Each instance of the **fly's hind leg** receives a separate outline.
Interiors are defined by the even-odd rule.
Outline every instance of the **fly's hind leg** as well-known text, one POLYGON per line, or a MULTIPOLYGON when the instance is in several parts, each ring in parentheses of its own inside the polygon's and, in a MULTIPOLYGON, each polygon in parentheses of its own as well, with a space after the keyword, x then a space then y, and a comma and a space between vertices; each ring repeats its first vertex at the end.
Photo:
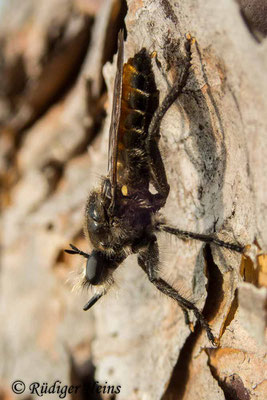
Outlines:
POLYGON ((156 209, 162 208, 165 204, 169 193, 170 187, 168 183, 164 165, 161 156, 158 146, 158 144, 154 137, 148 142, 147 151, 148 149, 149 161, 150 173, 151 181, 153 185, 158 193, 153 196, 153 201, 156 209))
POLYGON ((164 206, 169 193, 170 188, 167 179, 165 169, 158 146, 160 125, 163 118, 167 111, 176 100, 181 95, 182 91, 186 84, 189 75, 189 71, 191 63, 191 45, 194 39, 188 37, 186 45, 187 55, 187 59, 186 59, 183 72, 180 78, 175 83, 170 91, 166 96, 161 105, 154 114, 149 126, 148 135, 146 143, 146 148, 150 163, 150 172, 152 183, 157 191, 159 193, 154 196, 157 204, 159 209, 164 206))
POLYGON ((174 299, 179 305, 182 309, 184 313, 186 323, 190 325, 188 314, 188 310, 192 310, 195 316, 202 326, 206 331, 208 338, 212 343, 214 345, 216 345, 216 340, 214 336, 208 323, 202 314, 194 304, 181 296, 178 291, 171 286, 165 281, 158 277, 158 272, 159 256, 158 245, 155 236, 152 236, 150 241, 146 248, 141 251, 138 256, 138 263, 148 276, 150 282, 154 284, 157 288, 159 290, 166 295, 174 299))

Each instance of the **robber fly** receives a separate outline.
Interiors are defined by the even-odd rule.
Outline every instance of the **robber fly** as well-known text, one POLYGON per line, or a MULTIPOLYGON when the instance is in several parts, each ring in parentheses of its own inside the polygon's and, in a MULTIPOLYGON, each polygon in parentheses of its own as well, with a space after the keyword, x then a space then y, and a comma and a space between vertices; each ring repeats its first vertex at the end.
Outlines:
POLYGON ((159 108, 159 93, 157 89, 152 68, 151 57, 144 47, 123 65, 124 52, 123 31, 119 32, 118 43, 117 70, 115 79, 113 103, 109 139, 108 174, 102 181, 100 188, 90 192, 86 207, 84 232, 94 247, 90 255, 70 244, 71 250, 64 250, 70 254, 79 254, 87 259, 83 280, 84 285, 98 285, 98 291, 83 308, 87 311, 105 294, 113 280, 112 273, 130 254, 136 253, 138 263, 158 290, 177 301, 185 314, 185 322, 189 324, 188 310, 192 310, 197 319, 205 330, 210 341, 216 343, 215 339, 208 323, 195 305, 183 297, 158 275, 159 253, 156 234, 162 231, 175 235, 183 239, 189 238, 211 243, 242 253, 245 248, 237 244, 227 243, 212 236, 184 231, 167 225, 158 212, 165 205, 169 192, 169 187, 164 166, 158 146, 160 122, 168 109, 182 92, 186 84, 191 64, 191 38, 186 41, 187 58, 180 78, 174 85, 159 108), (157 192, 153 195, 149 189, 151 183, 157 192))

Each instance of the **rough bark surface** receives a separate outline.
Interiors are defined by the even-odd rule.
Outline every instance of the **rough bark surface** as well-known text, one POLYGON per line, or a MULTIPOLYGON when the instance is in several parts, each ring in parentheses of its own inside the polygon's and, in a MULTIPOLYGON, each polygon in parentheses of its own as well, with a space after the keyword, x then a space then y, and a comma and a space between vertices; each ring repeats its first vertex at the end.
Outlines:
POLYGON ((137 265, 136 256, 130 256, 116 272, 114 288, 89 312, 84 313, 81 308, 91 294, 86 292, 75 294, 71 290, 84 263, 82 259, 64 254, 62 250, 72 243, 87 252, 90 248, 82 233, 84 206, 88 193, 106 172, 108 136, 115 68, 117 34, 125 19, 127 38, 125 44, 125 61, 143 47, 156 54, 152 61, 161 102, 183 70, 186 34, 195 37, 189 78, 183 93, 162 120, 160 146, 171 190, 163 213, 171 224, 185 230, 215 234, 222 239, 243 244, 255 244, 261 253, 267 250, 267 204, 266 200, 267 174, 267 78, 267 49, 265 19, 259 18, 260 2, 193 0, 180 1, 156 0, 127 0, 127 6, 119 1, 72 0, 28 1, 18 2, 13 0, 6 9, 2 8, 0 36, 0 106, 1 260, 0 400, 17 398, 11 389, 12 382, 20 378, 27 387, 21 399, 38 398, 37 394, 30 395, 28 388, 32 382, 53 384, 57 379, 64 385, 81 385, 76 395, 67 394, 66 398, 79 399, 114 398, 103 390, 103 384, 121 388, 115 398, 123 400, 218 399, 263 399, 267 397, 266 370, 266 326, 267 257, 262 254, 251 260, 227 250, 192 241, 180 241, 163 235, 159 237, 162 276, 202 310, 220 343, 220 348, 214 348, 196 324, 194 333, 185 324, 182 312, 175 303, 158 292, 137 265))

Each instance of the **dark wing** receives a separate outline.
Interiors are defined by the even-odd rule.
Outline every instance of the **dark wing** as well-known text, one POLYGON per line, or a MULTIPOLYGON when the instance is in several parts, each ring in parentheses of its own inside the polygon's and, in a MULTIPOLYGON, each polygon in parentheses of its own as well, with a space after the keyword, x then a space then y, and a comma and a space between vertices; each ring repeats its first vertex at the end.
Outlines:
POLYGON ((116 75, 114 84, 113 101, 111 120, 109 135, 108 163, 108 175, 110 180, 111 186, 111 208, 113 208, 115 204, 115 197, 117 182, 117 169, 118 147, 118 131, 120 119, 121 111, 122 85, 123 65, 124 51, 124 47, 123 30, 120 30, 118 37, 118 45, 117 68, 116 75))

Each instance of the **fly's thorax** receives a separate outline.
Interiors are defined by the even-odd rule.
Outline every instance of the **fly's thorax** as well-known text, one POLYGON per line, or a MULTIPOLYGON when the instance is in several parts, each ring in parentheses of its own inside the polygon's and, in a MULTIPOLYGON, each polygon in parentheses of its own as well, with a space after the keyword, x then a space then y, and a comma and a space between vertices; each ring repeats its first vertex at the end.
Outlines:
POLYGON ((125 196, 121 193, 117 194, 118 203, 117 211, 117 215, 119 223, 119 229, 117 228, 121 238, 123 244, 130 244, 134 241, 141 237, 151 224, 153 209, 151 205, 151 195, 148 190, 149 189, 143 188, 143 189, 135 187, 128 187, 125 196))
POLYGON ((133 241, 142 236, 147 227, 151 225, 151 220, 153 212, 152 202, 151 201, 152 197, 147 187, 134 187, 129 187, 129 191, 123 192, 121 187, 117 187, 116 198, 116 202, 114 211, 111 215, 109 208, 111 200, 103 189, 103 187, 90 193, 86 206, 84 230, 85 234, 89 239, 93 247, 97 251, 105 251, 109 257, 125 249, 133 241))
POLYGON ((114 213, 110 212, 111 199, 109 190, 107 190, 107 185, 103 184, 101 188, 90 193, 86 206, 85 213, 85 218, 84 231, 89 240, 96 251, 105 251, 109 256, 119 251, 123 246, 125 242, 125 238, 127 237, 127 230, 123 228, 123 224, 121 218, 116 215, 116 211, 119 207, 117 205, 114 213))
POLYGON ((108 210, 110 203, 110 199, 103 192, 101 188, 90 193, 89 197, 87 201, 85 212, 85 219, 84 230, 85 234, 90 240, 92 244, 95 249, 101 249, 101 243, 106 244, 109 242, 111 234, 110 231, 110 219, 108 214, 108 210))

